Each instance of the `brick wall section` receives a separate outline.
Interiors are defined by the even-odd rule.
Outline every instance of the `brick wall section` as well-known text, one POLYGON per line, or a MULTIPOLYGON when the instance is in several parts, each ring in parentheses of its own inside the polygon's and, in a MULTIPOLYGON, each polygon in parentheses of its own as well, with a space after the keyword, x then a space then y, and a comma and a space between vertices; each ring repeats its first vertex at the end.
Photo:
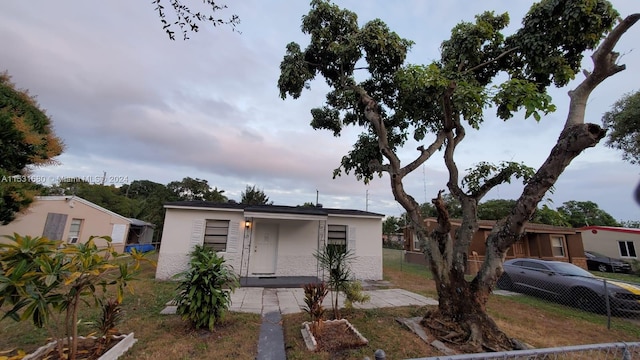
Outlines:
POLYGON ((587 266, 586 258, 574 257, 572 257, 571 262, 573 264, 582 268, 586 270, 588 269, 587 266))

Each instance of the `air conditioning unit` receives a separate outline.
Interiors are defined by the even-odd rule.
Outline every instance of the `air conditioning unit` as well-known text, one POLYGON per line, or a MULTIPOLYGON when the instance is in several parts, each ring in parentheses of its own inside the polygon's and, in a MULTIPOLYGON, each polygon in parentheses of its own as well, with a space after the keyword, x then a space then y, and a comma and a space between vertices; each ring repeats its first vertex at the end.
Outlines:
POLYGON ((68 242, 71 244, 74 244, 78 242, 78 237, 74 236, 75 237, 70 237, 68 242))

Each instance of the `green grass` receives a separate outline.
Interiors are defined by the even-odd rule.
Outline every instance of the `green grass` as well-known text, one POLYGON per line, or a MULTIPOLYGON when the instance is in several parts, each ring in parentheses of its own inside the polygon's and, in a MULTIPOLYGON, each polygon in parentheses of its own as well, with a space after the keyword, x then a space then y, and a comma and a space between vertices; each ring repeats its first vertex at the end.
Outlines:
POLYGON ((594 271, 590 271, 592 274, 598 277, 606 278, 610 279, 636 283, 640 283, 640 276, 634 274, 614 273, 594 271))
POLYGON ((403 250, 400 250, 383 248, 383 268, 388 269, 396 270, 423 277, 425 277, 428 279, 433 279, 431 272, 425 265, 409 263, 404 261, 403 250))
MULTIPOLYGON (((508 297, 504 299, 530 306, 537 311, 544 311, 559 317, 581 321, 602 326, 603 330, 607 330, 607 319, 606 315, 601 315, 581 310, 571 307, 552 302, 526 295, 522 294, 508 297)), ((611 316, 611 330, 620 330, 633 335, 635 337, 640 338, 640 326, 624 318, 615 317, 611 316)), ((500 316, 500 312, 493 312, 491 316, 500 316)))

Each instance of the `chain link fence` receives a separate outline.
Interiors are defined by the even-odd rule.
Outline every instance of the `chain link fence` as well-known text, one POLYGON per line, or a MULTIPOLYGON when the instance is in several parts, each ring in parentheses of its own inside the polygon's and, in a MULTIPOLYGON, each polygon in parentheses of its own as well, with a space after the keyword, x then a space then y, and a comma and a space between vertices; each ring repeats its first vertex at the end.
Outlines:
POLYGON ((504 267, 505 272, 499 279, 497 285, 498 289, 529 295, 548 301, 564 305, 595 314, 606 315, 609 328, 612 318, 622 318, 640 322, 640 284, 622 280, 597 277, 586 271, 572 264, 560 262, 552 262, 534 259, 515 259, 505 262, 504 267))
MULTIPOLYGON (((495 360, 501 359, 508 360, 615 360, 629 360, 640 359, 640 342, 633 342, 631 343, 612 343, 596 344, 572 346, 514 351, 443 356, 411 359, 412 360, 495 360)), ((376 357, 376 360, 381 360, 385 357, 380 358, 376 357)))

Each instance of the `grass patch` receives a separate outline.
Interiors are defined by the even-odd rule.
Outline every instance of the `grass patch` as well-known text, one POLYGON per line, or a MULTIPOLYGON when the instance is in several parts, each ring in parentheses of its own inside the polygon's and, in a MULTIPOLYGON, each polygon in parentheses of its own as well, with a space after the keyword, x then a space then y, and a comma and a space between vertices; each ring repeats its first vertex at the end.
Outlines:
POLYGON ((594 271, 590 271, 593 275, 598 277, 616 280, 620 280, 622 281, 636 283, 636 284, 640 283, 640 276, 633 274, 618 273, 614 273, 594 271))
MULTIPOLYGON (((227 358, 252 359, 256 357, 261 317, 257 314, 236 313, 228 312, 224 322, 212 332, 193 329, 177 315, 160 315, 160 311, 173 296, 177 283, 155 280, 155 268, 145 264, 142 272, 132 284, 135 290, 134 294, 126 294, 123 303, 125 314, 124 322, 117 328, 124 333, 134 332, 138 342, 121 359, 131 360, 136 359, 178 359, 227 358)), ((0 350, 23 349, 28 352, 32 351, 46 343, 49 336, 46 330, 36 328, 29 322, 15 322, 10 319, 0 321, 0 350)), ((88 307, 83 307, 80 314, 82 322, 90 321, 96 317, 100 310, 88 307)), ((84 325, 79 328, 81 334, 86 335, 93 330, 84 325)))
POLYGON ((345 350, 338 353, 318 352, 309 352, 304 343, 300 330, 302 322, 309 320, 307 314, 302 313, 283 315, 283 321, 287 359, 314 360, 337 359, 362 359, 366 357, 372 358, 376 349, 383 349, 388 359, 401 359, 440 355, 436 350, 394 320, 398 317, 411 317, 423 315, 426 309, 415 307, 400 307, 396 308, 387 308, 362 310, 362 309, 343 310, 343 316, 349 320, 369 341, 369 345, 356 349, 345 350))

